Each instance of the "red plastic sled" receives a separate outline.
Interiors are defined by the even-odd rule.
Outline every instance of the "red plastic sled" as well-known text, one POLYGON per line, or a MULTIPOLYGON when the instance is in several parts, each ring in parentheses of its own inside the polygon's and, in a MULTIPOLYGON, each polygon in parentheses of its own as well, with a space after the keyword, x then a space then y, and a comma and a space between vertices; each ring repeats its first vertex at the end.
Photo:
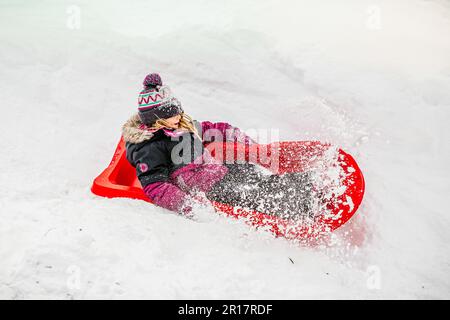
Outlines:
MULTIPOLYGON (((357 210, 362 200, 364 192, 364 179, 361 171, 353 158, 339 148, 331 165, 337 167, 343 176, 340 183, 345 188, 345 193, 333 195, 326 204, 326 212, 318 214, 313 222, 305 223, 282 218, 256 211, 233 207, 229 205, 212 201, 212 203, 216 210, 229 216, 244 220, 249 224, 258 228, 263 228, 271 232, 276 236, 281 236, 291 239, 311 239, 330 232, 341 226, 350 219, 357 210)), ((223 160, 237 159, 258 164, 277 174, 288 172, 299 172, 309 169, 321 161, 326 153, 331 149, 331 145, 313 141, 286 141, 267 144, 256 144, 249 147, 239 143, 230 142, 220 143, 211 143, 205 146, 216 159, 223 160)), ((128 162, 124 143, 122 138, 119 142, 110 164, 94 181, 91 189, 94 194, 110 198, 121 197, 139 199, 151 202, 149 198, 145 195, 137 178, 135 168, 128 162)))

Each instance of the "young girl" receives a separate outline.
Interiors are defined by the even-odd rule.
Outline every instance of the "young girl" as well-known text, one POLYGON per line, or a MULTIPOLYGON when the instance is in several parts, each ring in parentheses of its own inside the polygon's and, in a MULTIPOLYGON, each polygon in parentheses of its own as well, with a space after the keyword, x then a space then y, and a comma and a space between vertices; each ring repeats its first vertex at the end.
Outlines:
POLYGON ((146 76, 143 83, 144 89, 140 92, 138 100, 138 113, 132 116, 123 126, 123 137, 126 143, 127 159, 136 169, 136 173, 145 193, 155 204, 170 210, 184 214, 190 213, 192 209, 190 195, 203 191, 207 199, 260 211, 265 213, 278 215, 309 214, 310 210, 311 186, 306 175, 302 174, 266 175, 253 164, 222 163, 213 158, 204 146, 211 141, 207 132, 214 132, 215 142, 218 137, 223 137, 225 141, 235 141, 247 144, 256 143, 239 129, 225 122, 214 123, 207 121, 200 122, 193 119, 185 113, 180 103, 172 94, 169 88, 163 84, 159 75, 154 73, 146 76))

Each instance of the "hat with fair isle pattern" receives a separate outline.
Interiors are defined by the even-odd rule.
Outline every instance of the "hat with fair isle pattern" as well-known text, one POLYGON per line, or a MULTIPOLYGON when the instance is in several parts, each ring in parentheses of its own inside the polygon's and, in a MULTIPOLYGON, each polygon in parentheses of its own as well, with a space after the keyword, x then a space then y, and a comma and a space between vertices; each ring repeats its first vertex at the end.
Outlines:
POLYGON ((181 104, 173 95, 169 87, 162 84, 162 80, 158 74, 154 73, 146 76, 143 83, 145 88, 140 93, 138 99, 138 113, 141 120, 145 125, 150 126, 155 123, 159 119, 164 119, 172 117, 183 112, 181 104))

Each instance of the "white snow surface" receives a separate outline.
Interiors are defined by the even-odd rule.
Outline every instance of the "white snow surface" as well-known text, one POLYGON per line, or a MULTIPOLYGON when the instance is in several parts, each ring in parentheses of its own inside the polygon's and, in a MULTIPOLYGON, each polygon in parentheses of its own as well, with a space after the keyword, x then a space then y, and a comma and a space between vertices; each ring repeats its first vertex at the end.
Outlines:
POLYGON ((236 0, 226 1, 14 1, 0 0, 0 95, 2 119, 0 149, 0 298, 5 299, 188 299, 342 299, 411 299, 450 298, 449 168, 450 158, 450 3, 446 1, 403 0, 315 1, 236 0), (299 245, 217 214, 207 208, 196 208, 197 218, 188 219, 142 201, 127 199, 107 199, 90 194, 92 180, 108 165, 120 136, 120 127, 137 108, 136 101, 145 74, 158 71, 183 104, 185 111, 198 120, 226 121, 245 130, 280 129, 278 140, 317 140, 333 142, 354 156, 366 178, 366 194, 356 215, 320 246, 299 245))

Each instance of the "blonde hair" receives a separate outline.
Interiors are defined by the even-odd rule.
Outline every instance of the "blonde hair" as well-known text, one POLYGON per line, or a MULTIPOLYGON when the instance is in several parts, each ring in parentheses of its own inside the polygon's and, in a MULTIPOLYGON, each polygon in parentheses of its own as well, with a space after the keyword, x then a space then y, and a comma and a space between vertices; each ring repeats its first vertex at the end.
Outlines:
MULTIPOLYGON (((188 115, 183 112, 180 114, 181 118, 179 122, 179 126, 180 128, 192 133, 197 136, 200 140, 202 140, 193 122, 193 119, 188 115)), ((165 127, 169 127, 169 125, 165 119, 159 119, 150 127, 153 129, 159 129, 165 127)))

